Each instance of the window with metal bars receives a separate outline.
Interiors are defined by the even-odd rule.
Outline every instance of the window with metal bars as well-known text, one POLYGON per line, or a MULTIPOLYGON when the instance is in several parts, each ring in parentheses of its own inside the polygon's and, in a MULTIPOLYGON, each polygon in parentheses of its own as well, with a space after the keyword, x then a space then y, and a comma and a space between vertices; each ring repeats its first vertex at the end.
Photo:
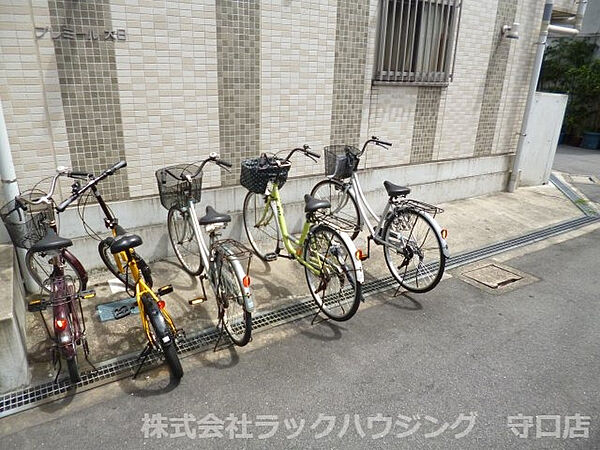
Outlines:
POLYGON ((385 82, 414 83, 436 85, 445 85, 452 80, 462 0, 380 0, 380 10, 378 44, 376 60, 375 81, 385 82))

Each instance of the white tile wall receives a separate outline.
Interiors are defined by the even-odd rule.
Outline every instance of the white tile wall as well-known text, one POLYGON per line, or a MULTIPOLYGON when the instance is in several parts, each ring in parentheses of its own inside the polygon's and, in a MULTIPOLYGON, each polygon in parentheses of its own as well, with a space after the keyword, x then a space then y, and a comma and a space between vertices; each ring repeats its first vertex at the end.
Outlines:
MULTIPOLYGON (((156 169, 173 164, 196 161, 205 157, 212 151, 218 152, 219 136, 215 3, 209 0, 183 0, 168 2, 161 0, 114 0, 110 2, 114 29, 123 28, 127 30, 127 41, 115 46, 116 60, 121 103, 130 192, 132 197, 157 193, 154 173, 156 169)), ((209 165, 204 176, 204 186, 220 185, 220 171, 213 165, 209 165)))
MULTIPOLYGON (((283 2, 279 0, 263 0, 261 7, 261 152, 271 152, 298 147, 306 143, 320 154, 324 145, 329 145, 331 116, 335 46, 336 0, 307 0, 300 2, 283 2)), ((322 162, 317 164, 300 155, 295 158, 290 177, 322 172, 322 162)))

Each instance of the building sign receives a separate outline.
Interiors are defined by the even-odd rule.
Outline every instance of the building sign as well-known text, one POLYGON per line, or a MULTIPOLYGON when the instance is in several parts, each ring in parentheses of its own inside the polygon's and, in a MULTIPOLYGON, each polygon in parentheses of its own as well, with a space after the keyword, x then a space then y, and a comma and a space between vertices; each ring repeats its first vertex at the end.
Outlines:
POLYGON ((54 40, 58 39, 67 40, 84 40, 95 41, 99 40, 108 41, 126 41, 126 29, 104 30, 102 36, 99 31, 91 28, 77 33, 74 28, 68 27, 61 27, 59 31, 55 31, 51 27, 45 26, 47 27, 35 27, 35 33, 36 39, 41 39, 47 36, 54 40))

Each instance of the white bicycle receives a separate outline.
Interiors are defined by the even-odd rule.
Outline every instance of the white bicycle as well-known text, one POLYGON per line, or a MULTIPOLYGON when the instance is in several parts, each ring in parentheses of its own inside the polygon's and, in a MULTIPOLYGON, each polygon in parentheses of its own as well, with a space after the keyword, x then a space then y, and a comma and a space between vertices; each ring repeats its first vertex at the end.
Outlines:
POLYGON ((206 214, 199 219, 196 214, 195 205, 201 198, 203 168, 208 162, 212 162, 226 169, 232 167, 230 163, 220 160, 216 153, 211 153, 208 158, 198 164, 182 164, 159 169, 156 173, 161 202, 168 211, 168 231, 170 240, 176 255, 186 272, 192 275, 200 275, 203 296, 190 301, 190 305, 202 302, 207 298, 203 280, 207 279, 214 292, 218 305, 219 320, 218 325, 221 330, 225 329, 232 341, 239 346, 247 345, 251 336, 251 317, 254 307, 250 286, 249 270, 251 253, 245 246, 233 239, 220 239, 221 231, 232 220, 229 215, 217 212, 210 206, 206 206, 206 214), (199 225, 205 226, 210 241, 207 247, 199 225))
POLYGON ((391 273, 401 286, 412 292, 421 293, 429 291, 437 285, 443 276, 446 260, 449 256, 448 246, 445 240, 448 231, 441 228, 434 217, 443 210, 435 206, 405 197, 410 193, 410 188, 397 185, 387 181, 383 183, 389 197, 388 202, 381 216, 377 215, 368 203, 356 173, 360 159, 371 142, 387 150, 393 144, 380 140, 374 136, 365 143, 360 151, 356 147, 345 145, 336 145, 325 147, 324 151, 325 171, 327 178, 317 183, 312 190, 311 196, 330 202, 331 207, 320 214, 318 219, 347 233, 355 240, 365 224, 369 234, 367 238, 368 250, 364 258, 368 258, 371 240, 384 247, 385 261, 391 273), (369 216, 375 221, 370 221, 369 216))

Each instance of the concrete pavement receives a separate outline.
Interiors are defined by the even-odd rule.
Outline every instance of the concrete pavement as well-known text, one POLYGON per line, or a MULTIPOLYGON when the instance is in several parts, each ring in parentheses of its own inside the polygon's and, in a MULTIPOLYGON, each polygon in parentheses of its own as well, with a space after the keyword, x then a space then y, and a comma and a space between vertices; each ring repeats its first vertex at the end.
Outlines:
MULTIPOLYGON (((151 371, 147 379, 136 382, 126 380, 75 396, 66 404, 53 404, 0 421, 0 432, 9 433, 2 438, 3 448, 38 448, 43 444, 55 447, 57 442, 77 447, 186 448, 309 448, 417 448, 597 448, 600 443, 598 385, 600 332, 596 322, 600 311, 597 288, 598 243, 600 232, 597 225, 579 236, 528 254, 504 254, 503 263, 534 276, 540 281, 503 294, 491 294, 462 281, 460 268, 428 295, 392 297, 391 291, 373 296, 350 323, 338 324, 327 322, 312 327, 307 319, 260 334, 251 346, 214 355, 199 354, 184 360, 185 376, 177 389, 165 388, 165 369, 151 371), (144 437, 144 415, 161 414, 167 435, 174 432, 173 424, 186 415, 224 421, 231 414, 239 419, 246 413, 253 439, 231 439, 223 428, 224 438, 144 437), (543 437, 537 432, 536 415, 558 416, 562 434, 567 416, 591 416, 588 439, 543 437), (518 438, 507 425, 508 417, 520 414, 533 419, 528 438, 518 438), (267 422, 279 424, 274 436, 259 441, 258 435, 269 432, 267 422), (386 417, 393 418, 393 426, 386 435, 373 441, 372 436, 384 432, 386 417), (319 439, 314 438, 327 430, 331 415, 336 418, 331 432, 319 439), (293 439, 286 438, 298 431, 296 426, 304 420, 304 429, 293 439), (466 433, 469 422, 458 418, 475 417, 472 429, 466 433), (355 414, 364 435, 356 430, 355 414), (350 424, 342 434, 347 415, 350 424), (402 439, 394 435, 401 433, 410 434, 402 439)), ((551 431, 554 418, 540 422, 545 432, 551 431)))

